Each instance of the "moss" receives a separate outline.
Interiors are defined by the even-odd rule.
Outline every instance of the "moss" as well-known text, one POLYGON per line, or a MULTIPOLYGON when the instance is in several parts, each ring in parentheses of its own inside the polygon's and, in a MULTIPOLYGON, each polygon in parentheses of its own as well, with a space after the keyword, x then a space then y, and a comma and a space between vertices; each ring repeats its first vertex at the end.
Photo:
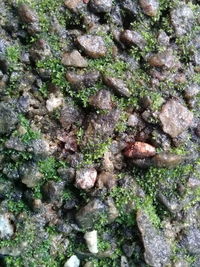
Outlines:
POLYGON ((12 64, 11 67, 11 68, 15 68, 13 67, 15 66, 19 63, 21 55, 21 49, 19 45, 15 45, 7 47, 6 52, 6 56, 9 63, 12 64))
POLYGON ((60 178, 58 175, 57 170, 60 166, 59 160, 58 162, 55 158, 56 157, 48 157, 47 159, 39 161, 39 164, 38 162, 40 172, 43 174, 44 178, 44 180, 53 180, 57 181, 61 179, 60 178))

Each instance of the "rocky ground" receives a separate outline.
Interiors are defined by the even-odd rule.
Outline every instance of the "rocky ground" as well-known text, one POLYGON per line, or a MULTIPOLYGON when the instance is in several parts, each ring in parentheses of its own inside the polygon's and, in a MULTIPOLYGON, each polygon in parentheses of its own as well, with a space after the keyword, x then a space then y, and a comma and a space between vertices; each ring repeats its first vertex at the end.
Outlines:
POLYGON ((0 9, 0 191, 0 266, 21 267, 146 267, 200 267, 200 262, 200 107, 200 0, 194 0, 42 0, 1 0, 0 9))

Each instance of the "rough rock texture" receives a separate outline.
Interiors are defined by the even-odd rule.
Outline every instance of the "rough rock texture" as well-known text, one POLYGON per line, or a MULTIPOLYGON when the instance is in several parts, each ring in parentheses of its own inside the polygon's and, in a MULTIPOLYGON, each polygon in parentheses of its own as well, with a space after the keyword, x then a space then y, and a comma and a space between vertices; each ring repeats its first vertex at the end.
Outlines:
POLYGON ((163 105, 161 112, 159 115, 159 118, 162 124, 163 130, 164 132, 168 134, 172 137, 175 137, 179 135, 188 128, 191 124, 193 120, 193 115, 191 111, 190 111, 176 100, 172 99, 167 102, 167 103, 163 105))
POLYGON ((1 214, 0 217, 0 238, 3 239, 8 239, 12 237, 14 233, 14 226, 11 222, 9 218, 9 214, 1 214))
POLYGON ((138 227, 141 233, 144 245, 145 251, 144 255, 146 263, 154 267, 160 267, 165 265, 169 262, 171 254, 170 246, 169 245, 166 241, 162 234, 157 232, 157 231, 152 225, 148 217, 144 212, 140 210, 140 211, 137 212, 137 221, 138 227))
POLYGON ((111 11, 112 5, 112 0, 91 0, 89 1, 91 9, 96 13, 106 13, 111 11))
POLYGON ((128 45, 135 45, 139 47, 141 49, 143 49, 145 45, 146 42, 145 41, 141 34, 135 31, 127 30, 126 30, 122 32, 120 37, 121 37, 122 42, 123 42, 128 45))
POLYGON ((157 53, 157 54, 150 56, 150 59, 149 57, 148 61, 151 66, 158 67, 164 67, 168 69, 170 69, 174 67, 176 63, 176 58, 173 54, 171 50, 165 50, 167 51, 157 53))
POLYGON ((90 252, 95 254, 98 253, 98 247, 97 232, 98 231, 94 230, 90 232, 87 232, 84 234, 84 238, 86 241, 88 248, 90 252))
POLYGON ((85 189, 89 189, 93 187, 96 181, 97 175, 97 171, 93 168, 85 168, 77 170, 76 175, 75 181, 76 179, 75 186, 78 188, 85 189))
POLYGON ((64 267, 79 267, 80 265, 80 261, 76 255, 73 255, 65 262, 64 267))
POLYGON ((89 101, 91 105, 97 108, 104 110, 108 110, 112 109, 112 105, 111 94, 109 91, 103 89, 103 90, 98 91, 95 95, 91 96, 89 101))
POLYGON ((117 78, 111 77, 109 77, 105 76, 104 79, 105 84, 109 87, 113 89, 115 93, 116 92, 119 95, 127 97, 130 97, 131 94, 124 81, 121 80, 117 78))
POLYGON ((107 51, 107 49, 104 42, 103 38, 99 36, 91 35, 82 35, 84 36, 79 36, 77 39, 77 41, 80 46, 86 54, 87 55, 92 58, 100 58, 105 56, 107 51))
POLYGON ((193 12, 189 6, 183 4, 179 6, 171 12, 171 20, 175 30, 177 36, 182 36, 188 32, 189 31, 190 31, 194 22, 194 16, 193 12))
POLYGON ((156 148, 151 145, 146 143, 140 142, 135 142, 133 143, 128 143, 128 144, 124 151, 124 155, 128 157, 135 158, 140 158, 151 157, 155 155, 156 153, 156 148))
POLYGON ((16 112, 14 108, 10 105, 6 103, 1 102, 0 105, 0 134, 9 134, 15 127, 18 121, 18 117, 16 112))
POLYGON ((159 1, 157 0, 139 0, 140 5, 142 8, 144 13, 149 16, 156 16, 158 12, 159 6, 159 1))
POLYGON ((88 66, 87 60, 83 57, 81 55, 77 50, 73 50, 73 51, 68 53, 64 53, 63 57, 62 58, 62 64, 66 66, 70 66, 75 67, 83 68, 88 66))

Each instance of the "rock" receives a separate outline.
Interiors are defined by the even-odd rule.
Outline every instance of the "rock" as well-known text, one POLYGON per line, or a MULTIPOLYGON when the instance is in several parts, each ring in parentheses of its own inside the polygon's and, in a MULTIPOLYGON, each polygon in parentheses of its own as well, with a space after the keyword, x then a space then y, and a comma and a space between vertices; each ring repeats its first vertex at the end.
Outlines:
POLYGON ((170 246, 169 245, 162 234, 158 232, 156 228, 154 228, 149 219, 147 215, 141 210, 140 209, 137 213, 137 219, 136 217, 138 227, 141 233, 144 246, 145 250, 144 256, 146 263, 150 265, 150 266, 161 267, 167 265, 169 262, 171 254, 170 246))
POLYGON ((192 99, 197 95, 200 93, 200 86, 197 84, 193 84, 189 85, 185 90, 184 93, 184 97, 188 100, 192 99))
POLYGON ((107 211, 107 207, 106 206, 102 201, 98 199, 93 199, 95 200, 92 200, 78 211, 76 215, 76 220, 78 224, 81 228, 89 229, 94 227, 95 223, 97 223, 103 214, 107 211))
POLYGON ((130 30, 126 30, 122 32, 120 37, 121 41, 128 45, 135 45, 139 47, 141 49, 143 49, 146 43, 145 39, 144 39, 140 33, 135 31, 130 30))
POLYGON ((49 181, 47 182, 46 182, 42 188, 42 190, 44 198, 45 199, 51 202, 56 201, 60 201, 62 198, 63 193, 64 195, 65 183, 66 182, 61 182, 49 181))
POLYGON ((159 1, 157 0, 139 0, 139 3, 144 13, 149 16, 156 16, 158 12, 159 8, 159 1))
POLYGON ((161 46, 168 46, 169 44, 170 39, 168 35, 167 35, 165 31, 161 30, 158 35, 158 41, 161 46))
POLYGON ((88 66, 88 62, 87 61, 77 50, 73 50, 72 52, 68 52, 63 54, 62 59, 62 61, 61 61, 63 65, 68 66, 83 68, 88 66))
POLYGON ((107 114, 91 114, 91 117, 88 119, 87 126, 84 137, 84 141, 83 144, 85 144, 88 142, 99 143, 103 141, 101 140, 107 140, 108 137, 112 136, 113 133, 117 123, 120 117, 120 111, 117 109, 112 109, 111 111, 106 113, 107 114))
POLYGON ((60 121, 63 128, 68 129, 69 129, 71 125, 75 123, 80 124, 82 123, 83 118, 83 114, 80 108, 79 107, 74 105, 73 102, 70 102, 70 99, 63 107, 61 111, 60 117, 60 121))
POLYGON ((86 232, 84 235, 85 241, 86 239, 87 246, 90 252, 95 254, 98 253, 98 247, 97 232, 96 230, 92 230, 94 231, 86 232))
POLYGON ((129 267, 128 261, 126 257, 125 256, 121 256, 121 260, 120 267, 129 267))
POLYGON ((139 7, 137 2, 136 1, 128 0, 124 0, 121 2, 120 3, 122 7, 122 11, 123 10, 127 13, 133 17, 136 17, 134 16, 138 15, 139 11, 139 7))
POLYGON ((162 106, 162 109, 159 115, 159 118, 162 124, 163 131, 168 134, 173 138, 179 135, 187 129, 191 124, 193 120, 193 114, 185 107, 176 100, 172 99, 165 102, 167 103, 162 106))
POLYGON ((76 255, 71 256, 69 259, 68 259, 64 265, 64 267, 79 267, 80 265, 80 261, 76 255))
POLYGON ((48 100, 46 102, 46 107, 49 112, 51 112, 56 109, 60 107, 63 104, 64 100, 62 96, 55 96, 54 94, 50 94, 48 100))
POLYGON ((9 216, 9 214, 0 214, 0 239, 9 239, 13 236, 14 232, 14 226, 11 222, 9 216))
POLYGON ((38 22, 38 17, 35 11, 32 10, 28 5, 24 4, 20 4, 18 8, 18 11, 20 19, 25 23, 31 23, 38 22))
POLYGON ((112 0, 90 0, 89 4, 91 9, 96 13, 107 13, 111 11, 112 5, 112 0))
POLYGON ((104 76, 104 81, 107 86, 111 88, 118 94, 122 96, 129 97, 130 97, 131 94, 124 81, 120 79, 112 77, 104 76))
POLYGON ((107 51, 107 49, 104 42, 103 38, 99 36, 91 35, 82 35, 84 36, 79 36, 77 39, 77 41, 80 46, 86 54, 87 55, 92 58, 100 58, 105 56, 107 51))
POLYGON ((5 147, 9 149, 12 149, 20 152, 24 152, 26 150, 26 146, 23 141, 20 138, 12 136, 5 142, 5 147))
POLYGON ((189 6, 185 4, 180 4, 179 6, 171 11, 171 18, 172 24, 174 27, 176 35, 177 36, 179 37, 184 35, 188 33, 192 28, 194 21, 194 16, 193 12, 189 6))
POLYGON ((97 184, 96 186, 101 189, 104 187, 108 188, 109 189, 114 188, 112 187, 116 186, 116 178, 114 174, 109 172, 103 171, 98 175, 97 180, 97 184))
POLYGON ((91 96, 89 100, 90 105, 91 105, 97 108, 104 110, 108 110, 112 109, 112 105, 111 94, 110 92, 104 89, 103 89, 99 91, 95 94, 96 95, 91 96))
POLYGON ((97 175, 97 171, 93 168, 83 168, 76 171, 76 176, 75 181, 76 179, 75 186, 78 188, 83 189, 85 190, 90 189, 95 186, 94 185, 96 181, 97 175))
POLYGON ((68 185, 74 182, 75 178, 75 169, 73 168, 64 168, 60 167, 57 171, 58 171, 58 173, 60 176, 66 183, 68 185))
POLYGON ((75 13, 81 13, 81 11, 83 11, 86 7, 86 6, 83 0, 65 0, 65 2, 64 3, 67 8, 75 13))
POLYGON ((107 198, 105 202, 108 207, 108 223, 111 223, 115 221, 115 220, 119 215, 119 211, 118 211, 112 198, 110 197, 108 198, 107 198))
POLYGON ((67 81, 71 83, 76 89, 87 87, 91 87, 95 85, 98 81, 100 77, 100 73, 97 71, 93 71, 83 74, 77 74, 73 72, 68 72, 66 73, 66 77, 67 81))
POLYGON ((200 180, 199 179, 190 177, 188 180, 187 185, 187 187, 193 189, 200 188, 200 180))
POLYGON ((28 151, 33 153, 35 157, 39 157, 43 158, 49 156, 50 152, 50 149, 49 144, 46 139, 34 139, 36 140, 32 140, 29 144, 29 146, 28 151))
MULTIPOLYGON (((51 49, 49 45, 45 40, 41 39, 40 39, 36 41, 33 45, 30 50, 30 57, 35 63, 41 60, 45 60, 46 58, 51 56, 51 49)), ((46 70, 44 71, 48 71, 50 70, 46 70)))
POLYGON ((134 127, 138 125, 141 120, 137 114, 135 112, 134 114, 130 114, 130 116, 128 118, 127 125, 131 127, 134 127))
POLYGON ((192 254, 193 255, 197 254, 198 256, 200 253, 200 245, 199 247, 200 241, 200 229, 199 229, 195 227, 190 227, 186 233, 185 234, 181 242, 181 245, 188 250, 188 252, 192 254))
POLYGON ((4 134, 8 134, 13 130, 15 129, 16 125, 18 122, 18 115, 14 108, 8 103, 1 102, 0 105, 0 135, 4 134))
POLYGON ((165 168, 171 168, 175 167, 181 163, 183 162, 184 158, 183 156, 170 153, 164 152, 163 152, 156 155, 152 158, 153 165, 156 167, 165 168))
POLYGON ((157 54, 153 55, 148 58, 148 62, 151 66, 158 67, 164 67, 168 69, 171 69, 176 66, 177 61, 175 56, 173 54, 171 49, 169 49, 162 52, 158 52, 157 54))
POLYGON ((23 165, 22 166, 20 169, 20 174, 22 183, 26 185, 28 188, 32 188, 35 187, 42 178, 42 174, 40 173, 38 168, 36 164, 32 162, 28 162, 23 165))
POLYGON ((173 267, 190 267, 188 262, 186 260, 182 259, 178 259, 178 261, 177 259, 173 265, 173 267))
POLYGON ((124 155, 127 157, 136 158, 142 158, 151 157, 155 155, 156 153, 156 148, 146 143, 142 142, 131 142, 133 143, 128 143, 127 146, 124 151, 124 155))

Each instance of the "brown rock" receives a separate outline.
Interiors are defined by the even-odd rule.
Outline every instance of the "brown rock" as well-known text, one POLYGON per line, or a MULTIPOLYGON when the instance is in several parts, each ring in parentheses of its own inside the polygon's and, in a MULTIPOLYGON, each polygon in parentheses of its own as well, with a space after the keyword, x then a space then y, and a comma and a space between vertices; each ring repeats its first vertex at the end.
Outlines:
POLYGON ((109 110, 112 109, 112 104, 111 95, 109 91, 103 89, 103 90, 98 91, 96 94, 90 97, 89 101, 91 105, 97 108, 105 110, 109 110))
POLYGON ((38 17, 35 11, 32 10, 29 6, 25 4, 21 4, 18 9, 18 12, 21 20, 25 23, 31 23, 38 22, 38 17))
POLYGON ((127 146, 124 151, 124 155, 127 157, 134 158, 142 158, 151 157, 155 155, 156 154, 156 150, 155 147, 154 147, 149 144, 142 142, 130 142, 132 143, 128 143, 127 146))
POLYGON ((97 81, 98 81, 100 77, 100 73, 97 71, 94 71, 83 74, 77 74, 74 72, 68 72, 66 73, 66 77, 67 81, 71 83, 73 85, 79 88, 85 87, 89 87, 94 86, 97 81))
POLYGON ((156 16, 158 12, 159 6, 159 2, 156 0, 139 0, 140 5, 142 8, 144 13, 149 16, 156 16))
POLYGON ((103 57, 106 55, 107 49, 104 42, 103 38, 99 36, 89 35, 82 35, 84 36, 79 36, 77 39, 77 41, 80 46, 89 57, 94 58, 98 58, 103 57))
POLYGON ((85 4, 83 0, 66 0, 64 3, 67 8, 72 11, 76 13, 81 9, 85 7, 85 4))
POLYGON ((112 77, 106 77, 105 75, 104 80, 105 84, 109 87, 113 89, 117 94, 127 97, 130 97, 131 94, 124 81, 120 79, 112 77))
POLYGON ((141 34, 135 31, 127 30, 126 30, 122 32, 120 37, 121 41, 128 45, 136 45, 141 49, 143 49, 145 45, 146 41, 144 39, 141 34))
POLYGON ((73 50, 72 52, 64 53, 64 55, 62 57, 62 64, 66 66, 70 66, 75 67, 83 68, 88 66, 87 60, 83 57, 82 56, 77 50, 73 50))
POLYGON ((170 154, 172 153, 167 153, 163 152, 163 153, 158 154, 153 157, 153 164, 155 167, 166 168, 172 168, 180 164, 184 159, 184 157, 180 155, 170 154))
POLYGON ((97 180, 97 187, 101 189, 104 187, 107 187, 109 189, 113 188, 116 184, 116 178, 114 174, 109 172, 103 171, 98 175, 97 180))
POLYGON ((172 100, 167 101, 167 103, 163 105, 162 109, 159 115, 160 120, 162 124, 163 130, 164 132, 168 134, 172 137, 175 137, 179 135, 187 129, 191 124, 193 119, 193 115, 191 111, 190 111, 176 100, 170 99, 172 100))
POLYGON ((165 50, 167 51, 157 53, 157 54, 150 56, 149 60, 148 58, 148 62, 151 66, 158 67, 164 67, 168 69, 169 69, 173 68, 176 64, 176 58, 173 54, 171 50, 165 50))

